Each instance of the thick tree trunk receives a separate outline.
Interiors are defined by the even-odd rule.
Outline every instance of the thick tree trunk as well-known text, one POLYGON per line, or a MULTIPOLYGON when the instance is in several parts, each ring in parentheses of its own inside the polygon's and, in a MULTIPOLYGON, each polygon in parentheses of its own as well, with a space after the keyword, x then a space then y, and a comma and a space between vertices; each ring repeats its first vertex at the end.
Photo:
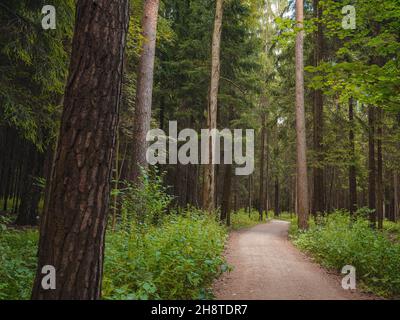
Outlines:
POLYGON ((378 228, 381 229, 383 228, 384 210, 383 205, 384 207, 383 190, 383 156, 382 152, 383 124, 383 111, 380 107, 377 110, 377 181, 376 179, 377 185, 377 208, 378 228))
POLYGON ((264 220, 263 219, 263 213, 265 209, 265 198, 264 194, 265 190, 264 186, 264 182, 265 176, 264 178, 265 157, 265 149, 266 127, 266 115, 264 112, 262 116, 261 139, 261 144, 260 165, 260 180, 259 201, 259 207, 260 221, 264 220))
POLYGON ((304 106, 304 72, 303 49, 304 36, 303 25, 303 0, 296 0, 296 15, 297 25, 301 30, 297 32, 296 41, 296 133, 297 139, 296 143, 297 147, 297 181, 298 203, 298 212, 299 220, 298 218, 299 229, 303 230, 308 228, 309 203, 308 196, 307 166, 306 147, 305 109, 304 106))
MULTIPOLYGON (((223 8, 223 0, 216 0, 216 6, 212 46, 212 53, 211 80, 208 111, 207 118, 207 123, 209 130, 216 129, 217 127, 217 118, 218 96, 220 76, 220 58, 221 40, 222 30, 223 8)), ((213 155, 217 150, 213 150, 212 141, 210 136, 209 143, 209 164, 206 165, 204 173, 203 205, 203 206, 209 213, 213 212, 215 208, 215 165, 212 163, 213 155)))
MULTIPOLYGON (((313 195, 312 212, 314 216, 324 213, 326 209, 325 198, 324 164, 323 143, 323 123, 324 119, 323 114, 323 95, 322 90, 318 89, 314 91, 314 102, 313 127, 314 149, 316 156, 316 165, 313 170, 313 195)), ((315 32, 314 59, 315 66, 319 66, 322 61, 324 48, 322 24, 318 22, 317 25, 317 31, 315 32)), ((319 4, 319 0, 314 0, 313 3, 315 18, 320 19, 322 15, 322 9, 319 4)))
POLYGON ((41 222, 37 272, 32 295, 32 299, 100 299, 103 268, 104 242, 109 200, 111 173, 122 81, 123 59, 128 22, 128 0, 99 0, 95 2, 78 0, 76 20, 68 82, 66 87, 63 113, 51 184, 49 201, 41 222), (56 290, 45 290, 41 283, 44 276, 41 269, 47 265, 54 266, 56 273, 56 290))
POLYGON ((148 144, 146 140, 147 133, 150 129, 152 106, 153 83, 154 75, 154 67, 156 44, 157 25, 159 5, 159 0, 144 0, 144 9, 142 21, 142 30, 143 42, 141 54, 139 61, 136 95, 135 116, 134 121, 132 166, 131 179, 132 183, 138 183, 142 168, 147 169, 146 153, 148 144))
POLYGON ((375 150, 375 109, 373 106, 369 106, 368 111, 369 135, 369 150, 368 165, 369 169, 368 188, 368 205, 370 210, 371 210, 369 218, 371 226, 375 228, 376 226, 376 173, 375 150))
POLYGON ((349 209, 350 215, 354 216, 354 214, 357 209, 357 186, 355 156, 354 128, 354 108, 353 104, 354 102, 351 97, 349 100, 349 136, 350 154, 349 177, 349 209))

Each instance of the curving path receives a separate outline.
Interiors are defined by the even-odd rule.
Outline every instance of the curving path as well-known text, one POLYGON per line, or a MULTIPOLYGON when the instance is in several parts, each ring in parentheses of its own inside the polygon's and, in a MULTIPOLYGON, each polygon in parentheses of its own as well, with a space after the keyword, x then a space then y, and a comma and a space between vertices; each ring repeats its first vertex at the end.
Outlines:
POLYGON ((293 246, 287 238, 289 223, 282 221, 274 220, 270 223, 258 225, 250 229, 231 233, 226 253, 227 262, 234 268, 232 272, 226 273, 214 283, 214 292, 216 299, 223 300, 329 300, 346 300, 371 299, 371 297, 342 289, 340 276, 329 273, 317 264, 312 262, 309 258, 293 246))

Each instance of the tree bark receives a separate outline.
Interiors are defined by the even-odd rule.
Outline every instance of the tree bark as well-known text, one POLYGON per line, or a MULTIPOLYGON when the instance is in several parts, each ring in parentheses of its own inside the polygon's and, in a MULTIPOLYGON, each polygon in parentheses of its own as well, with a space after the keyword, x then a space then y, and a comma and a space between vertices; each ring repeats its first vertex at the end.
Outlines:
POLYGON ((142 21, 142 30, 143 42, 141 54, 139 61, 136 95, 136 99, 133 138, 133 149, 132 162, 131 181, 138 184, 141 173, 141 168, 147 169, 147 165, 146 155, 148 144, 146 140, 147 133, 150 129, 151 119, 154 70, 154 66, 156 46, 157 23, 158 19, 159 0, 144 0, 144 9, 142 21))
POLYGON ((375 109, 373 106, 369 106, 368 111, 369 136, 368 140, 369 150, 368 165, 369 169, 368 184, 368 204, 371 211, 369 217, 371 227, 376 227, 376 174, 375 151, 375 109))
MULTIPOLYGON (((207 123, 209 130, 216 129, 217 127, 217 119, 218 97, 220 74, 220 54, 222 30, 223 8, 223 0, 216 0, 216 6, 213 36, 212 43, 211 80, 208 111, 207 118, 207 123)), ((214 152, 217 152, 213 148, 212 143, 212 139, 210 136, 209 143, 209 164, 206 165, 204 175, 203 204, 204 209, 211 213, 215 210, 215 166, 212 162, 214 152)))
POLYGON ((225 165, 224 179, 223 184, 222 206, 221 211, 221 221, 226 221, 228 225, 228 220, 227 220, 230 213, 231 207, 231 203, 232 171, 232 165, 225 165))
POLYGON ((275 199, 274 203, 275 205, 275 216, 279 217, 281 212, 280 205, 280 189, 279 180, 277 176, 275 179, 275 191, 274 196, 275 194, 275 199))
POLYGON ((308 228, 309 203, 308 196, 307 166, 306 147, 305 109, 304 106, 304 69, 303 44, 304 40, 303 21, 303 0, 296 0, 296 13, 297 27, 301 29, 301 30, 297 32, 296 39, 296 121, 296 133, 297 141, 296 139, 297 153, 297 178, 298 206, 298 218, 299 229, 304 230, 308 228))
POLYGON ((249 175, 248 180, 248 212, 249 216, 250 216, 252 209, 252 175, 249 175))
POLYGON ((37 271, 32 295, 32 299, 67 299, 100 299, 101 285, 103 269, 104 241, 108 210, 113 157, 120 99, 123 67, 123 59, 128 23, 128 0, 108 0, 88 1, 78 0, 69 76, 65 92, 64 106, 51 183, 49 201, 41 221, 37 271), (56 290, 44 290, 41 284, 43 276, 42 268, 48 264, 56 269, 56 290))
POLYGON ((261 119, 262 123, 260 124, 262 125, 261 130, 261 144, 260 165, 260 180, 259 201, 259 209, 260 221, 264 220, 263 219, 263 213, 265 209, 265 193, 264 182, 265 176, 264 178, 265 157, 265 149, 266 127, 266 116, 265 112, 264 112, 261 119))
MULTIPOLYGON (((325 196, 324 165, 323 142, 323 123, 324 119, 323 114, 323 95, 322 90, 316 89, 314 92, 314 113, 313 118, 314 126, 313 124, 314 151, 316 155, 316 165, 313 170, 313 191, 312 212, 315 217, 318 214, 322 214, 326 211, 325 196)), ((317 29, 315 33, 314 58, 315 66, 319 66, 322 61, 324 48, 322 24, 317 21, 317 29)), ((319 4, 319 0, 314 0, 313 3, 315 18, 320 19, 322 15, 322 9, 319 4)))
POLYGON ((396 223, 400 215, 400 196, 399 179, 399 175, 397 171, 395 171, 393 176, 394 182, 394 214, 393 221, 396 223))
POLYGON ((383 186, 383 156, 382 152, 383 124, 383 111, 380 107, 377 110, 377 181, 376 179, 377 185, 377 211, 378 225, 378 229, 383 229, 384 212, 383 186))
POLYGON ((21 201, 18 210, 18 215, 15 224, 21 226, 33 226, 37 225, 37 218, 39 215, 39 204, 41 196, 41 188, 37 185, 37 181, 34 180, 41 175, 42 168, 43 164, 43 155, 38 153, 32 145, 29 149, 27 156, 29 160, 26 166, 32 166, 28 170, 29 172, 26 177, 26 179, 22 185, 21 192, 21 201))
POLYGON ((349 100, 349 136, 350 154, 349 177, 349 212, 352 217, 357 209, 357 186, 355 157, 355 153, 354 130, 354 108, 353 104, 354 102, 351 97, 349 100))

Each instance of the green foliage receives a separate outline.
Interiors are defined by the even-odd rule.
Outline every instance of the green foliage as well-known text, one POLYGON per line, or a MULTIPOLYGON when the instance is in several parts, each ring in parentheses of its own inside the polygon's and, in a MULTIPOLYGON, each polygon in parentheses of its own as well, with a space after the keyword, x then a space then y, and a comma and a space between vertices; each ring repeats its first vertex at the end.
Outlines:
POLYGON ((50 3, 57 8, 57 28, 53 30, 42 30, 41 21, 44 16, 41 12, 43 1, 2 1, 2 7, 0 11, 0 58, 2 62, 0 68, 0 125, 8 126, 16 129, 23 138, 34 143, 40 151, 45 149, 55 136, 58 124, 56 120, 59 116, 59 103, 64 91, 70 49, 69 43, 72 38, 75 2, 71 0, 55 0, 50 3))
MULTIPOLYGON (((228 269, 222 257, 226 236, 226 229, 207 215, 188 212, 184 215, 172 215, 165 219, 161 226, 151 226, 145 234, 135 232, 131 233, 122 230, 115 233, 109 232, 106 238, 105 270, 103 281, 103 299, 202 299, 212 297, 209 288, 214 278, 228 269)), ((0 299, 29 299, 35 272, 38 235, 36 231, 30 230, 24 231, 9 230, 0 232, 0 299)))
POLYGON ((167 193, 167 188, 163 183, 163 174, 159 175, 156 169, 152 170, 142 170, 140 181, 137 185, 133 185, 127 181, 123 183, 125 187, 119 190, 113 190, 113 193, 121 194, 122 214, 122 222, 119 224, 121 228, 130 228, 133 221, 144 228, 148 225, 152 224, 156 224, 160 222, 162 218, 167 212, 169 206, 174 198, 167 193))
POLYGON ((36 266, 36 249, 38 238, 38 233, 32 230, 25 231, 5 230, 0 230, 0 300, 6 299, 10 300, 25 299, 29 299, 30 297, 36 266))
POLYGON ((312 254, 318 262, 329 268, 333 268, 339 271, 346 265, 351 265, 356 268, 358 280, 362 282, 368 288, 377 294, 395 296, 400 294, 400 275, 399 271, 400 261, 400 243, 391 241, 384 233, 370 228, 367 219, 359 218, 352 222, 347 212, 339 212, 329 215, 318 224, 312 224, 309 231, 300 234, 294 227, 291 231, 294 238, 294 243, 300 248, 312 254))
POLYGON ((157 227, 153 226, 144 234, 136 233, 118 232, 114 234, 109 234, 106 249, 105 271, 103 289, 103 295, 105 299, 201 299, 211 297, 208 289, 214 278, 227 269, 221 256, 225 244, 226 230, 207 215, 193 214, 188 212, 184 215, 173 215, 165 219, 161 226, 157 227))
POLYGON ((244 228, 248 228, 256 225, 260 223, 260 216, 258 212, 259 211, 252 210, 250 214, 249 214, 247 210, 243 209, 242 209, 237 212, 231 214, 231 223, 232 229, 236 230, 244 228))

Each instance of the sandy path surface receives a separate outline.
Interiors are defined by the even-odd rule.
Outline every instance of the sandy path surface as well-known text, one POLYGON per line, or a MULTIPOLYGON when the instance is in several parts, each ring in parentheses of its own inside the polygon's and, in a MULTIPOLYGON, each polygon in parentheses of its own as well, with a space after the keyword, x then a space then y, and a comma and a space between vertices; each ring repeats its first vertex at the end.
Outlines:
POLYGON ((287 300, 342 300, 371 299, 371 297, 355 292, 345 291, 341 286, 341 278, 336 275, 330 274, 317 264, 313 262, 290 243, 287 236, 289 223, 281 221, 274 220, 269 223, 256 226, 250 229, 231 233, 226 254, 228 264, 234 267, 233 271, 225 274, 214 283, 214 292, 216 299, 223 300, 287 300))

